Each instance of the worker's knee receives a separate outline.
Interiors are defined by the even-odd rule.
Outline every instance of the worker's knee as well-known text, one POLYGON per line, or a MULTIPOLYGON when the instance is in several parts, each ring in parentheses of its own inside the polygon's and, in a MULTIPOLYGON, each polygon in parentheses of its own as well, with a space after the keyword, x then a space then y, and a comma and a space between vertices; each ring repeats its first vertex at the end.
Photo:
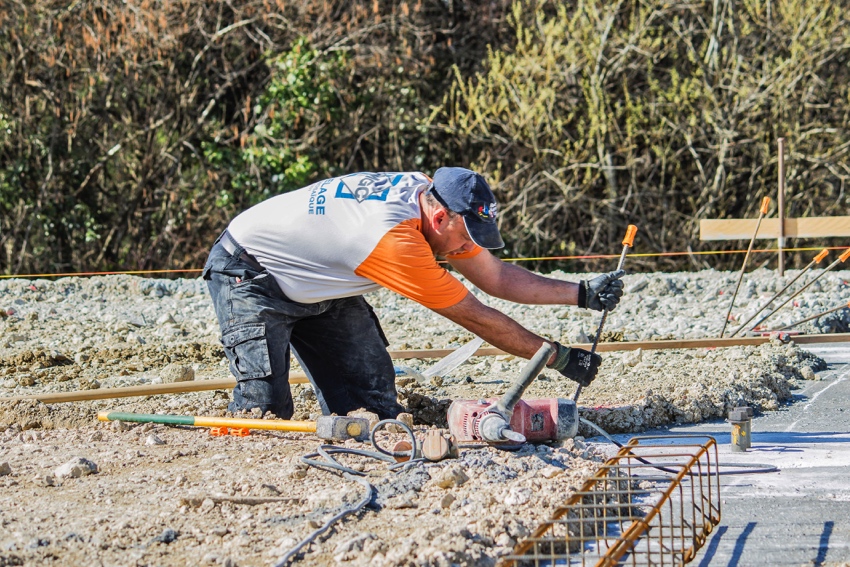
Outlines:
POLYGON ((282 419, 290 419, 294 412, 293 404, 288 382, 268 378, 260 378, 248 380, 238 381, 233 391, 233 400, 228 406, 228 410, 235 413, 241 411, 250 411, 255 408, 259 408, 263 413, 270 412, 282 419))

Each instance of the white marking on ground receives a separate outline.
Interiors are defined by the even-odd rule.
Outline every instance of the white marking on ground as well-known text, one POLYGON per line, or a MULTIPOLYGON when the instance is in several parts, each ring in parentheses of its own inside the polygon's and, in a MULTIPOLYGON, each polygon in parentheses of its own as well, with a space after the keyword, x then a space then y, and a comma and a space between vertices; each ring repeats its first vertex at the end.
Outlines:
POLYGON ((815 401, 819 396, 831 388, 847 379, 850 374, 850 365, 846 365, 845 369, 841 375, 826 387, 815 394, 806 405, 804 405, 801 411, 801 416, 786 428, 784 432, 792 432, 794 428, 804 415, 808 409, 815 401))

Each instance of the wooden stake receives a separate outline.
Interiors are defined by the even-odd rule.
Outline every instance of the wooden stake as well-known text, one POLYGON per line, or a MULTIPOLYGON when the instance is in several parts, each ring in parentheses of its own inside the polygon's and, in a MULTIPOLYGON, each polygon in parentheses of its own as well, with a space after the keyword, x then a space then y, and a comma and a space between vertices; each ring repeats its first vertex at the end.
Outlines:
POLYGON ((778 269, 780 277, 784 276, 785 259, 784 256, 785 236, 784 217, 785 181, 785 164, 784 160, 785 148, 785 138, 778 138, 778 145, 779 168, 778 181, 778 217, 779 223, 778 254, 778 269))

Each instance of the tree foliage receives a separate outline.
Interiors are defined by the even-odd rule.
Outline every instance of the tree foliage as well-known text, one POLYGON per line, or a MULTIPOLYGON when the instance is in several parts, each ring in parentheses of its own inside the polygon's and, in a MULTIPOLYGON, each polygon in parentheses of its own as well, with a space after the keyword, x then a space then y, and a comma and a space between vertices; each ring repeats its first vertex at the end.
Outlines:
MULTIPOLYGON (((327 176, 358 170, 419 170, 430 173, 444 164, 476 167, 490 179, 502 203, 506 256, 614 252, 627 222, 641 226, 639 244, 645 252, 708 248, 696 240, 700 218, 755 216, 761 195, 773 194, 777 175, 775 139, 787 137, 789 216, 844 214, 847 206, 850 25, 847 1, 818 0, 677 2, 584 0, 574 3, 539 0, 445 1, 127 0, 5 0, 0 3, 0 271, 7 273, 199 267, 212 241, 234 214, 269 196, 327 176)), ((686 267, 676 259, 649 268, 686 267)))

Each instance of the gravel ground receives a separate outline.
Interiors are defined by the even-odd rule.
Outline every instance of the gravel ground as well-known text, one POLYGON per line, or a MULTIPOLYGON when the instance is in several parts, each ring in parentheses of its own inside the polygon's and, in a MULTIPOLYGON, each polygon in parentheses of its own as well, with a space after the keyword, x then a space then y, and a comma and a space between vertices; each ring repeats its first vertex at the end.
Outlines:
MULTIPOLYGON (((290 548, 340 510, 362 499, 364 487, 340 476, 304 466, 297 457, 316 450, 318 437, 298 433, 256 432, 246 438, 209 436, 207 429, 97 422, 96 413, 102 410, 225 416, 229 392, 207 392, 48 405, 33 401, 0 402, 0 565, 274 565, 290 548)), ((214 315, 203 281, 109 277, 0 281, 0 396, 128 386, 191 378, 201 380, 228 377, 214 315)), ((490 565, 550 514, 612 451, 612 444, 579 438, 507 452, 487 447, 462 449, 460 458, 391 473, 385 463, 352 456, 344 461, 364 471, 377 492, 366 510, 339 523, 301 558, 301 564, 398 565, 490 565)), ((717 418, 742 401, 763 412, 780 409, 803 379, 815 379, 824 362, 793 344, 774 342, 757 347, 607 352, 598 379, 581 393, 580 414, 611 432, 637 432, 656 426, 717 418)), ((719 334, 738 274, 710 270, 692 273, 626 275, 627 296, 607 320, 602 341, 715 337, 719 334)), ((445 410, 452 399, 477 399, 501 395, 526 361, 502 356, 473 358, 448 375, 423 384, 409 377, 398 378, 400 400, 414 416, 417 429, 445 426, 445 410)), ((464 330, 399 296, 381 291, 368 297, 379 315, 393 349, 458 347, 473 337, 464 330)), ((583 342, 597 329, 599 314, 570 307, 519 306, 482 298, 540 334, 566 342, 583 342)), ((847 302, 849 271, 828 273, 768 321, 775 328, 847 302)), ((784 278, 762 269, 746 275, 732 317, 742 322, 799 272, 789 271, 784 278)), ((572 397, 574 384, 547 370, 529 389, 525 397, 572 397)), ((805 333, 846 332, 850 326, 848 309, 800 326, 805 333)), ((295 386, 296 419, 314 419, 320 411, 309 386, 295 386)), ((406 360, 398 362, 422 371, 435 360, 406 360)), ((385 433, 385 444, 404 438, 398 433, 385 433)), ((554 276, 576 281, 580 276, 555 272, 554 276)))

